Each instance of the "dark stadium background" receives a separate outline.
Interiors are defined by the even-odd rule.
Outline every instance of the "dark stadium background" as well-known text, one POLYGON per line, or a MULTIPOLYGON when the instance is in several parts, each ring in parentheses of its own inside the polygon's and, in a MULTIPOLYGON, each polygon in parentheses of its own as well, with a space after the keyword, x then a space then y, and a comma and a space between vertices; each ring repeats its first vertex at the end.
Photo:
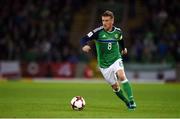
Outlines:
MULTIPOLYGON (((96 0, 27 0, 1 0, 0 4, 0 75, 2 78, 15 79, 19 79, 23 77, 32 78, 55 78, 59 79, 63 78, 102 78, 96 64, 96 58, 93 50, 91 54, 86 54, 81 51, 80 42, 80 38, 82 37, 91 30, 101 25, 101 13, 106 10, 110 10, 114 12, 115 16, 115 25, 121 28, 124 34, 125 43, 128 50, 128 55, 123 57, 128 76, 130 80, 138 81, 142 79, 148 81, 152 79, 156 81, 175 81, 179 79, 180 70, 179 66, 180 56, 180 39, 179 35, 180 27, 179 17, 180 11, 180 4, 178 0, 96 0)), ((93 48, 93 43, 90 43, 93 48)))
POLYGON ((180 62, 180 0, 0 0, 0 118, 80 118, 130 118, 134 117, 139 118, 180 118, 180 62), (97 66, 95 47, 93 42, 88 43, 93 47, 93 51, 88 54, 82 52, 80 45, 80 39, 90 31, 101 25, 101 14, 106 10, 110 10, 114 12, 115 18, 115 26, 122 28, 125 44, 128 50, 128 55, 123 56, 126 75, 132 86, 134 96, 137 106, 136 110, 132 111, 127 110, 127 107, 119 100, 110 87, 103 78, 97 66), (74 111, 71 107, 70 102, 73 97, 78 95, 83 97, 86 101, 86 105, 83 111, 74 111))

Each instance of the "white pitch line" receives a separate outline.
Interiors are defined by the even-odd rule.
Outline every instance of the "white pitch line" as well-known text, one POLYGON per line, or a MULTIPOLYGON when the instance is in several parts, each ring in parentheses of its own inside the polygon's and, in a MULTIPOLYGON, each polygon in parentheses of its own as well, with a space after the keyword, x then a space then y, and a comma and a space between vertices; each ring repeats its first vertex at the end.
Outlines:
POLYGON ((33 79, 32 81, 36 83, 106 83, 106 81, 102 79, 33 79))
MULTIPOLYGON (((34 78, 33 77, 32 82, 39 83, 108 83, 103 79, 94 79, 96 78, 92 79, 78 78, 67 79, 63 78, 57 79, 59 78, 52 78, 54 79, 50 78, 34 78)), ((146 81, 148 80, 137 80, 139 81, 135 80, 130 80, 131 83, 136 84, 162 84, 166 83, 164 81, 152 80, 146 81)))

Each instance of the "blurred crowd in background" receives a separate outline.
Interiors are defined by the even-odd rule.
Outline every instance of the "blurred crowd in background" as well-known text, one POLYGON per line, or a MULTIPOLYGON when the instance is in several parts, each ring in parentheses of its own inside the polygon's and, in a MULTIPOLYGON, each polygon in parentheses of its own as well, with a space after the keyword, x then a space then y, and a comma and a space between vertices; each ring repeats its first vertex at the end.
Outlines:
MULTIPOLYGON (((69 41, 70 34, 75 14, 91 3, 91 1, 85 0, 64 0, 66 1, 58 0, 2 0, 0 4, 0 60, 5 60, 34 61, 68 61, 77 62, 81 61, 80 56, 82 52, 74 48, 69 41)), ((180 24, 179 20, 180 12, 180 4, 178 0, 142 0, 141 3, 145 9, 143 18, 145 22, 143 22, 138 26, 132 29, 129 29, 125 37, 125 42, 129 50, 129 53, 127 57, 125 57, 127 62, 155 63, 167 62, 168 63, 175 63, 180 61, 180 38, 179 34, 180 30, 180 24)), ((132 19, 137 16, 136 12, 136 0, 129 0, 128 4, 129 8, 128 18, 132 19)), ((124 3, 123 0, 99 0, 102 2, 112 2, 122 4, 124 3)), ((98 2, 92 2, 94 4, 98 2)))
MULTIPOLYGON (((180 16, 180 2, 177 0, 170 0, 172 1, 164 0, 146 0, 141 2, 144 2, 142 3, 145 8, 145 13, 144 21, 145 21, 141 26, 134 29, 130 31, 129 35, 131 40, 130 48, 131 50, 130 60, 133 60, 141 62, 158 62, 162 63, 163 62, 167 62, 174 63, 180 61, 180 24, 179 20, 180 16)), ((132 10, 130 15, 133 17, 136 14, 132 10)))
POLYGON ((60 61, 67 60, 70 54, 68 52, 71 47, 68 41, 69 39, 69 34, 73 20, 73 16, 75 12, 77 12, 80 8, 86 4, 86 1, 82 0, 64 0, 66 1, 58 0, 2 0, 0 6, 0 49, 1 53, 0 56, 0 60, 10 60, 33 61, 60 61))

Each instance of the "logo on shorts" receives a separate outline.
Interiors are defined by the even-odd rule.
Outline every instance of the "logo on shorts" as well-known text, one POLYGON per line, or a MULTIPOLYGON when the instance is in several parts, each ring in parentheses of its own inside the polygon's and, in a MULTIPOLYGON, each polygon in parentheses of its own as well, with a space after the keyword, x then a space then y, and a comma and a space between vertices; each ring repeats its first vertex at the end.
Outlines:
POLYGON ((119 62, 119 66, 122 67, 123 67, 123 66, 122 62, 119 62))

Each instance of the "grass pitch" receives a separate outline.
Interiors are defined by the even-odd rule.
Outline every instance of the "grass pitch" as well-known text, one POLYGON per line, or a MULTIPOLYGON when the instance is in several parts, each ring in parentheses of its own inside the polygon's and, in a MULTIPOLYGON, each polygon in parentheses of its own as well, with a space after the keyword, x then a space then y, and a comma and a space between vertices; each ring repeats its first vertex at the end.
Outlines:
POLYGON ((0 82, 0 117, 3 118, 9 117, 10 118, 18 117, 28 118, 34 117, 36 118, 40 117, 53 118, 57 117, 76 118, 88 118, 90 117, 95 118, 99 118, 103 117, 108 118, 112 117, 115 118, 124 118, 141 117, 145 118, 154 117, 158 118, 162 117, 164 118, 169 117, 174 118, 180 118, 180 84, 133 84, 132 86, 137 105, 137 109, 135 111, 131 111, 127 110, 126 106, 120 101, 112 91, 109 85, 105 83, 69 83, 71 82, 51 83, 39 83, 11 82, 0 82), (73 97, 78 95, 83 96, 86 102, 86 108, 82 111, 76 111, 72 110, 70 105, 70 101, 73 97))

